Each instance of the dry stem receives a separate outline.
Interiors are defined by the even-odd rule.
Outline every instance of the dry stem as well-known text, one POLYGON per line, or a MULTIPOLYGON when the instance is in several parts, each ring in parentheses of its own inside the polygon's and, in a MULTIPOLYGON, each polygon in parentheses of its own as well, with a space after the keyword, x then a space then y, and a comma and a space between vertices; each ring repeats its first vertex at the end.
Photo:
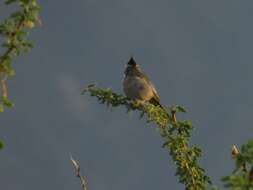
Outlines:
POLYGON ((72 156, 70 156, 71 163, 72 163, 75 169, 76 173, 76 177, 78 177, 80 179, 82 190, 88 190, 87 185, 87 181, 85 177, 86 176, 82 176, 80 171, 80 167, 79 163, 75 160, 74 160, 72 156))

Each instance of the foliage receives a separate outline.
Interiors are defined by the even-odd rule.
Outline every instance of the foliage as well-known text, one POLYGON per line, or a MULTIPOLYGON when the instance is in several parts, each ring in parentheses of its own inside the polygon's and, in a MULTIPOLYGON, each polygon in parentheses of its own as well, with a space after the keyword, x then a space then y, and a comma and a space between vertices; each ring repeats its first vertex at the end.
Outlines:
POLYGON ((7 6, 8 5, 15 3, 19 5, 19 10, 11 14, 8 18, 4 20, 2 24, 0 24, 0 36, 3 37, 4 41, 2 44, 3 49, 5 50, 0 56, 0 74, 1 84, 0 105, 0 112, 4 111, 4 107, 12 107, 13 103, 8 99, 8 93, 6 81, 8 77, 13 76, 15 72, 12 65, 13 59, 14 57, 19 55, 23 52, 27 52, 34 46, 31 42, 27 40, 28 34, 27 29, 33 28, 37 22, 39 23, 38 13, 40 8, 36 0, 8 0, 5 2, 7 6))
POLYGON ((102 89, 98 88, 94 85, 89 85, 82 93, 89 92, 91 97, 92 96, 96 97, 100 103, 105 104, 108 106, 116 107, 119 106, 126 106, 127 111, 136 110, 140 111, 140 117, 146 116, 148 122, 152 122, 156 123, 159 129, 161 137, 165 140, 163 147, 168 150, 171 156, 177 167, 176 175, 179 177, 179 182, 184 184, 186 190, 203 190, 208 189, 209 184, 211 184, 210 178, 205 174, 205 170, 198 165, 198 160, 201 155, 201 149, 196 146, 192 146, 189 144, 189 140, 193 126, 191 122, 186 120, 178 121, 176 119, 176 112, 187 112, 184 108, 180 106, 174 106, 169 109, 170 113, 164 108, 150 104, 141 105, 131 101, 127 98, 122 95, 115 94, 111 89, 102 89))
POLYGON ((235 158, 235 169, 232 174, 232 175, 224 177, 222 180, 225 182, 225 187, 232 190, 253 190, 253 144, 253 140, 250 140, 250 141, 241 147, 241 151, 238 151, 237 155, 233 158, 235 158))
POLYGON ((3 142, 1 140, 0 142, 0 148, 1 150, 4 146, 3 142))

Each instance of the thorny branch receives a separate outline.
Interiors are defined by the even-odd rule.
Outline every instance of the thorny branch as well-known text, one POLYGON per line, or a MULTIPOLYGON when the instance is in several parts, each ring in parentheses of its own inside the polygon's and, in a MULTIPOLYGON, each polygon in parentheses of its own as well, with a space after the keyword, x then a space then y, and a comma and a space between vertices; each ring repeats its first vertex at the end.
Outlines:
POLYGON ((114 92, 108 88, 104 89, 98 88, 95 85, 91 84, 84 89, 82 94, 88 92, 92 96, 97 98, 99 102, 108 106, 116 107, 119 106, 125 106, 128 112, 131 111, 136 110, 140 111, 140 117, 146 116, 147 122, 152 122, 156 123, 159 129, 161 137, 164 139, 164 143, 162 147, 168 150, 173 160, 177 166, 176 174, 179 178, 180 183, 185 184, 185 190, 207 190, 211 183, 209 176, 205 175, 205 170, 199 165, 198 161, 201 154, 201 150, 198 146, 190 145, 189 139, 190 140, 191 133, 193 126, 190 121, 186 120, 177 120, 176 113, 181 112, 187 112, 183 107, 176 105, 172 106, 169 112, 164 108, 150 104, 139 105, 122 95, 118 94, 114 92))

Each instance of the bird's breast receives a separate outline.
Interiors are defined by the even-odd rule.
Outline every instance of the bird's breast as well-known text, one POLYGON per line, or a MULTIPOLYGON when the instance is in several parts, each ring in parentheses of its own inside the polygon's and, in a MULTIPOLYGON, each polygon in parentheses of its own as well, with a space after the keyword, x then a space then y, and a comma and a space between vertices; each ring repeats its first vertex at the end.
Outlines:
POLYGON ((124 81, 123 82, 123 89, 127 97, 131 99, 138 100, 146 101, 150 100, 153 96, 153 92, 149 84, 143 79, 139 77, 125 77, 124 81))

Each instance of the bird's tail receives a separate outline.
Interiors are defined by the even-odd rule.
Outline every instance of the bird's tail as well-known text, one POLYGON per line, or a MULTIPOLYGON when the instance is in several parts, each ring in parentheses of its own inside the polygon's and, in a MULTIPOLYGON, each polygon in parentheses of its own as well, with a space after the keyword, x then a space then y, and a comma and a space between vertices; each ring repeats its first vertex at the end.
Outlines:
POLYGON ((157 99, 153 98, 149 100, 149 103, 154 104, 152 105, 158 106, 159 105, 162 109, 163 107, 157 99))

